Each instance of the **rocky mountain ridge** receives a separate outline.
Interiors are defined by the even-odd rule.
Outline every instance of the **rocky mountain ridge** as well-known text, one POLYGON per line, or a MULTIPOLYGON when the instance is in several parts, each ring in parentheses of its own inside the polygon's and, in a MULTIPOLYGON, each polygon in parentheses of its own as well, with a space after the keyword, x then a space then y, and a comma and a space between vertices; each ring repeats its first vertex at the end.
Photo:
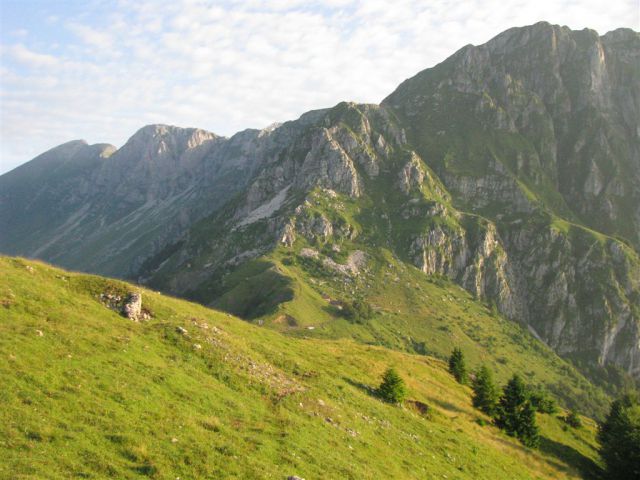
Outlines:
POLYGON ((37 256, 74 268, 139 278, 159 288, 210 304, 224 294, 224 279, 245 263, 281 248, 299 256, 303 248, 346 253, 386 250, 429 275, 445 275, 520 324, 564 356, 589 364, 614 364, 640 379, 640 156, 640 35, 624 28, 603 36, 542 23, 509 30, 480 47, 467 46, 440 64, 409 79, 378 106, 343 103, 264 131, 248 130, 227 139, 199 130, 159 126, 145 127, 120 149, 74 145, 42 155, 61 158, 60 189, 45 189, 31 180, 44 160, 40 157, 0 178, 0 220, 5 227, 0 246, 5 253, 37 256), (77 163, 75 150, 93 149, 77 163), (31 220, 45 211, 46 222, 31 220), (24 201, 41 196, 41 204, 24 201))

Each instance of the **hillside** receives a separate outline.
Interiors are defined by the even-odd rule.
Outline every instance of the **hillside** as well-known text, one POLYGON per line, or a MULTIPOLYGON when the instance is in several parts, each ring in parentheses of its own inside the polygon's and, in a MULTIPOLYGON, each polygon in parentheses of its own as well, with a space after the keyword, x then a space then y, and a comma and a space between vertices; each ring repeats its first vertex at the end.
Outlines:
MULTIPOLYGON (((443 362, 430 356, 409 354, 347 340, 296 338, 250 324, 223 313, 114 280, 68 272, 37 262, 0 257, 0 356, 1 401, 0 420, 0 477, 21 479, 34 478, 286 478, 289 474, 309 478, 441 478, 470 479, 581 478, 597 472, 593 422, 585 418, 585 429, 564 429, 562 421, 552 416, 537 414, 543 439, 539 451, 529 450, 486 423, 487 419, 470 405, 470 390, 454 382, 443 362), (402 408, 385 404, 371 394, 385 368, 395 365, 409 386, 409 399, 402 408), (151 318, 135 323, 105 305, 136 291, 142 292, 143 307, 151 318)), ((451 296, 466 297, 465 293, 447 286, 451 296)))

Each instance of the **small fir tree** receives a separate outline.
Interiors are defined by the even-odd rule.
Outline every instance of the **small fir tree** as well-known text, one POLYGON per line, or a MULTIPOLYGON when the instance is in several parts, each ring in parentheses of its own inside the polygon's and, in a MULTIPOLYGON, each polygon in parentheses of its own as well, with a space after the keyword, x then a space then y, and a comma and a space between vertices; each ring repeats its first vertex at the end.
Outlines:
POLYGON ((463 384, 467 383, 467 372, 465 362, 464 355, 460 348, 455 347, 449 359, 449 371, 455 378, 459 383, 463 384))
POLYGON ((539 429, 537 425, 535 416, 537 411, 528 399, 523 405, 518 417, 518 422, 516 435, 524 445, 533 448, 537 447, 539 444, 539 429))
POLYGON ((606 465, 607 478, 614 480, 640 480, 640 403, 636 394, 626 394, 613 402, 610 411, 605 420, 600 426, 597 438, 601 445, 600 454, 606 465))
POLYGON ((388 368, 383 376, 382 382, 377 390, 378 394, 385 402, 398 404, 402 402, 406 396, 407 393, 405 383, 396 370, 392 368, 388 368))
POLYGON ((535 410, 528 397, 528 393, 525 385, 521 378, 518 374, 514 374, 505 387, 497 409, 496 424, 501 428, 509 435, 519 438, 525 445, 533 447, 537 446, 538 442, 538 429, 535 417, 535 410))
POLYGON ((500 396, 499 390, 494 381, 492 372, 486 365, 482 365, 476 373, 472 383, 473 389, 473 399, 472 397, 473 406, 490 416, 495 416, 500 396))

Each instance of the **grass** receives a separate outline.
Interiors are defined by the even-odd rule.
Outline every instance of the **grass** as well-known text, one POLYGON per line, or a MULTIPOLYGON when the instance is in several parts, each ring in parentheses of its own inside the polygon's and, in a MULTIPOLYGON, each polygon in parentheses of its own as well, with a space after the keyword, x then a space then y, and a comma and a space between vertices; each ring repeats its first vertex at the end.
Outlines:
POLYGON ((243 322, 232 316, 114 280, 63 271, 41 263, 4 257, 0 259, 0 401, 0 477, 21 479, 42 478, 283 478, 294 474, 309 478, 440 478, 473 479, 581 478, 585 467, 597 472, 593 423, 584 418, 586 427, 578 432, 563 431, 561 419, 538 414, 544 440, 541 450, 529 450, 490 425, 481 426, 488 420, 470 406, 470 389, 455 382, 440 359, 360 344, 350 339, 329 340, 296 338, 243 322), (98 298, 101 293, 125 294, 134 290, 142 290, 144 306, 153 314, 148 322, 135 323, 104 306, 98 298), (380 402, 371 392, 387 366, 394 365, 408 384, 409 398, 402 408, 380 402), (178 333, 177 326, 188 330, 186 335, 178 333))

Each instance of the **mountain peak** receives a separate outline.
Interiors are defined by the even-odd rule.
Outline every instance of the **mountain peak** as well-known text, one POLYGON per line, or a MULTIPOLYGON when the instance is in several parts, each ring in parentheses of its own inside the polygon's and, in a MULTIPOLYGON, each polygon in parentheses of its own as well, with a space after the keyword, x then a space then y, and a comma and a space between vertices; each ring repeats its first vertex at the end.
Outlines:
POLYGON ((145 126, 140 129, 132 136, 129 139, 121 149, 121 151, 130 152, 135 151, 140 158, 147 157, 151 158, 167 154, 171 154, 179 156, 184 152, 202 146, 215 140, 221 138, 215 134, 198 128, 184 128, 170 125, 160 124, 151 124, 145 126))

